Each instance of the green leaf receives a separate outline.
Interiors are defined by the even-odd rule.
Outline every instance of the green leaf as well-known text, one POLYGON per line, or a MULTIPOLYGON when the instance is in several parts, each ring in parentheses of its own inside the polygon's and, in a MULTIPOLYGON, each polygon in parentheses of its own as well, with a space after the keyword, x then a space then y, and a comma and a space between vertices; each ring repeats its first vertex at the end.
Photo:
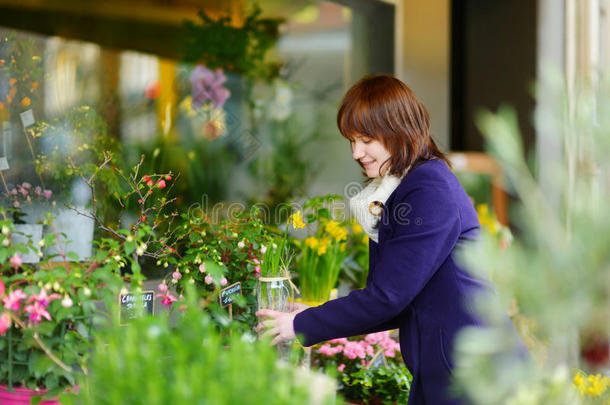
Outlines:
POLYGON ((40 378, 50 372, 54 365, 53 361, 47 356, 43 354, 33 353, 30 358, 29 367, 31 372, 38 378, 40 378))
POLYGON ((66 254, 66 257, 72 260, 73 261, 79 261, 80 259, 78 255, 74 252, 71 251, 66 254))
POLYGON ((136 246, 136 242, 134 241, 130 241, 132 242, 125 242, 124 249, 126 255, 129 255, 135 250, 136 246))

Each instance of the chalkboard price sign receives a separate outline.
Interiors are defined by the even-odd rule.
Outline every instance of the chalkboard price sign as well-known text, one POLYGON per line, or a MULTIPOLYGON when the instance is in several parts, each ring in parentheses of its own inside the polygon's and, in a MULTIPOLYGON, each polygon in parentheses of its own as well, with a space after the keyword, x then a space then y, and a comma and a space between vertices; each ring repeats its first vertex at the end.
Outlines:
POLYGON ((121 325, 126 325, 131 320, 135 319, 141 314, 154 314, 154 309, 155 291, 142 291, 144 292, 119 294, 119 304, 120 308, 119 315, 119 321, 121 325))
POLYGON ((233 303, 233 296, 241 294, 241 282, 237 282, 220 291, 219 299, 222 307, 225 307, 233 303))

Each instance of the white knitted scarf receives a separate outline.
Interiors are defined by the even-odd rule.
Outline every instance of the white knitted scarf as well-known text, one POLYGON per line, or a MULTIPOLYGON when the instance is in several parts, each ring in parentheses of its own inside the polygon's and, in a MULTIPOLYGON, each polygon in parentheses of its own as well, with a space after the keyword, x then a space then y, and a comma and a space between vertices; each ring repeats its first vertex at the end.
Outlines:
POLYGON ((368 185, 357 194, 349 200, 350 208, 352 215, 354 215, 363 230, 373 241, 378 242, 378 234, 379 222, 383 211, 383 207, 391 193, 395 190, 403 178, 387 174, 386 175, 374 178, 368 185))

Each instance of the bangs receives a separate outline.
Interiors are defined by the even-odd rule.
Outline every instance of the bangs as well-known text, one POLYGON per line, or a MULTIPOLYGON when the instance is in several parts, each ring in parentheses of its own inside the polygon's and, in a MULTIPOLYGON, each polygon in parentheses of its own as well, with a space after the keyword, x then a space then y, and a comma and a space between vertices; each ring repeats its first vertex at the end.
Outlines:
POLYGON ((371 114, 371 106, 363 100, 356 97, 345 97, 338 113, 337 120, 338 127, 342 135, 347 139, 351 141, 358 136, 362 136, 374 139, 378 139, 384 129, 383 123, 378 122, 377 114, 371 114))

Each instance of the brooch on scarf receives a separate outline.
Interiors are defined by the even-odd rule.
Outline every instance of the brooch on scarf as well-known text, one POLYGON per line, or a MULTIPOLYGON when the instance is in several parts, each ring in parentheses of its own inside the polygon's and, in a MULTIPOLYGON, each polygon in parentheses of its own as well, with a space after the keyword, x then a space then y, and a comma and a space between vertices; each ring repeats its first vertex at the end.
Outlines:
POLYGON ((379 201, 374 201, 370 203, 369 207, 369 211, 372 215, 377 216, 381 216, 381 215, 383 211, 383 205, 384 204, 379 201))

